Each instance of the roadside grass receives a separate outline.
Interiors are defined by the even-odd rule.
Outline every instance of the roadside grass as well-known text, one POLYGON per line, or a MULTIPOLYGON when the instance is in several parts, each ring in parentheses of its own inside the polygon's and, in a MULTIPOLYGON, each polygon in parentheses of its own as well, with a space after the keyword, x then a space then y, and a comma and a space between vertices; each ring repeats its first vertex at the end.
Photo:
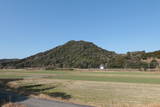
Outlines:
POLYGON ((28 107, 20 104, 13 103, 10 103, 2 105, 2 107, 28 107))

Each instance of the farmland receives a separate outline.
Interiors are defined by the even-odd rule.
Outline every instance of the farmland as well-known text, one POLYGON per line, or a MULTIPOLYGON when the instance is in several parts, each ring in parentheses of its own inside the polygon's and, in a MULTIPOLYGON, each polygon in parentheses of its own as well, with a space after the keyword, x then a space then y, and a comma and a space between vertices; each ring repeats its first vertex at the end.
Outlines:
POLYGON ((23 91, 24 93, 28 93, 31 95, 41 96, 39 95, 42 94, 49 96, 46 98, 60 100, 74 103, 91 105, 96 106, 102 107, 106 107, 112 104, 113 105, 125 104, 134 105, 140 105, 159 104, 160 98, 160 73, 158 72, 129 72, 125 71, 121 72, 108 71, 104 72, 99 71, 97 72, 92 72, 88 71, 84 72, 79 70, 80 71, 56 71, 36 70, 1 70, 0 73, 0 79, 16 79, 18 78, 23 80, 13 81, 8 83, 9 86, 20 91, 24 90, 23 91))

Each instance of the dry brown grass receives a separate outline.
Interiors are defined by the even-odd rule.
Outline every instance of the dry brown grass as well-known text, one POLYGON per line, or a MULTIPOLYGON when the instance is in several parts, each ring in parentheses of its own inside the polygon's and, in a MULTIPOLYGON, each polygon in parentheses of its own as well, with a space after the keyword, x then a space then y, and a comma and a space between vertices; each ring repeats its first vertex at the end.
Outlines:
POLYGON ((143 84, 129 83, 125 83, 105 82, 85 81, 76 81, 66 80, 46 79, 26 79, 28 80, 23 80, 16 82, 10 82, 10 85, 16 87, 23 84, 27 84, 34 83, 47 85, 62 84, 60 85, 56 85, 57 87, 46 92, 64 92, 71 95, 72 97, 71 99, 67 100, 63 100, 60 98, 55 98, 44 94, 40 94, 37 96, 31 96, 34 97, 40 98, 44 99, 55 100, 66 102, 69 102, 79 104, 84 104, 99 107, 160 107, 159 101, 160 101, 159 96, 160 98, 159 90, 160 92, 160 86, 157 84, 143 84))
MULTIPOLYGON (((160 104, 143 104, 145 105, 139 104, 134 104, 136 105, 130 104, 107 104, 109 105, 104 105, 101 107, 160 107, 160 104)), ((19 104, 11 103, 9 103, 2 106, 3 107, 26 107, 26 106, 19 104)), ((97 107, 98 107, 98 106, 97 105, 97 107)))
MULTIPOLYGON (((106 104, 96 105, 96 106, 92 104, 90 104, 90 106, 97 107, 160 107, 160 104, 126 104, 128 103, 124 104, 126 103, 122 104, 116 104, 113 102, 109 103, 111 104, 106 104)), ((74 102, 67 100, 65 100, 54 98, 44 94, 41 94, 37 96, 33 96, 31 97, 45 99, 50 100, 54 100, 64 102, 68 102, 76 104, 81 104, 85 105, 85 103, 80 102, 76 101, 78 102, 74 102)))
POLYGON ((141 104, 111 104, 107 106, 102 106, 105 107, 160 107, 160 104, 143 104, 145 105, 141 104))
POLYGON ((19 104, 11 103, 9 103, 2 106, 3 107, 26 107, 26 106, 19 104))
MULTIPOLYGON (((84 104, 99 107, 160 107, 160 81, 159 83, 160 77, 160 73, 154 72, 129 72, 125 71, 121 72, 111 72, 113 71, 103 73, 103 72, 98 73, 92 72, 94 73, 86 72, 61 72, 57 71, 53 72, 49 71, 44 71, 48 73, 44 74, 41 70, 41 72, 34 73, 33 72, 34 76, 32 75, 31 78, 24 78, 24 80, 16 81, 9 82, 8 85, 9 86, 13 88, 18 88, 23 86, 36 85, 41 84, 39 85, 43 85, 39 87, 38 86, 31 89, 44 89, 47 87, 55 87, 48 90, 42 91, 34 96, 32 94, 31 97, 35 97, 44 99, 55 100, 74 103, 79 104, 84 104), (67 94, 72 96, 69 100, 64 100, 60 97, 49 96, 48 92, 49 93, 57 93, 55 92, 67 93, 67 94), (116 80, 117 81, 109 81, 106 79, 116 77, 116 78, 112 80, 116 80), (97 79, 103 77, 105 77, 103 81, 97 81, 97 79), (75 76, 80 76, 83 78, 79 80, 78 80, 75 76), (119 82, 125 77, 127 81, 123 82, 119 82), (94 81, 88 81, 89 79, 87 78, 92 78, 94 77, 94 81), (55 74, 56 75, 63 78, 62 79, 56 78, 55 74), (137 81, 132 82, 132 81, 137 79, 137 81), (139 80, 139 78, 143 78, 139 80), (85 78, 87 76, 89 77, 85 78), (117 79, 118 76, 118 80, 115 79, 117 79), (147 80, 148 82, 145 81, 147 80), (155 81, 152 80, 157 80, 155 81)), ((33 74, 28 71, 27 73, 25 72, 20 73, 19 75, 25 74, 23 75, 28 75, 26 76, 33 74)))

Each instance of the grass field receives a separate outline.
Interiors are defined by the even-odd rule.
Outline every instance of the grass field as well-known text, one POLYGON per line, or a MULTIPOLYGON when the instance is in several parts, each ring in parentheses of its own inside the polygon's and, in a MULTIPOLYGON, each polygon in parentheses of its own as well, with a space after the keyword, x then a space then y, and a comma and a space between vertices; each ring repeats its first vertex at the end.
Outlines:
MULTIPOLYGON (((37 71, 33 70, 34 71, 28 70, 1 70, 0 73, 0 79, 7 78, 23 78, 23 80, 16 81, 12 82, 9 83, 10 86, 25 90, 25 92, 31 92, 31 94, 42 94, 40 93, 46 94, 57 99, 60 99, 71 102, 83 104, 93 105, 101 107, 107 107, 111 105, 127 104, 132 105, 139 105, 160 104, 160 73, 152 72, 126 72, 128 71, 120 72, 92 72, 70 71, 49 71, 41 70, 37 71)), ((158 107, 160 106, 156 106, 154 107, 158 107)))

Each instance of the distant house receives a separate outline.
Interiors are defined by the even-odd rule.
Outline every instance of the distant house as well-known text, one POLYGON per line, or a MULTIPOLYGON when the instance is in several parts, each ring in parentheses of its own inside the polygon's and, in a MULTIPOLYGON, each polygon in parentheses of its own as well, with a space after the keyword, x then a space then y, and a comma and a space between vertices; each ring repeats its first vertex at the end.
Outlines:
POLYGON ((102 70, 104 69, 104 65, 102 63, 100 66, 101 71, 102 70))

